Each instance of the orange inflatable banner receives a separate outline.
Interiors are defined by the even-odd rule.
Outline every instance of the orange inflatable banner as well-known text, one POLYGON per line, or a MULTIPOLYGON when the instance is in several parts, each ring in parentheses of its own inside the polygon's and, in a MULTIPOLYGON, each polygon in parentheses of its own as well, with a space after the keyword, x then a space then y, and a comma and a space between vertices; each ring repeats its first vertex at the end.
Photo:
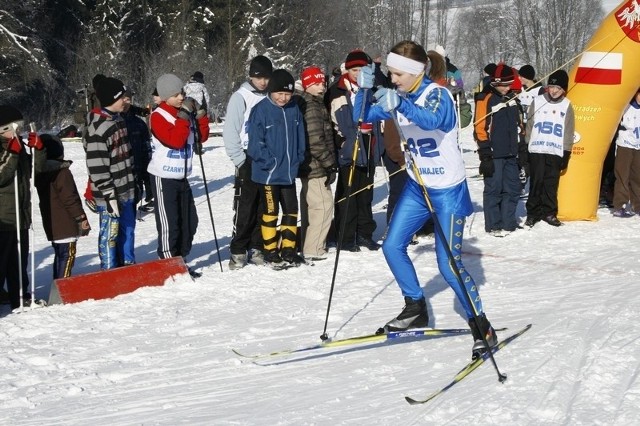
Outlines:
POLYGON ((558 217, 562 220, 597 220, 597 212, 603 163, 625 107, 630 101, 640 85, 640 0, 629 0, 623 2, 606 17, 569 73, 569 86, 567 96, 574 108, 576 123, 576 136, 568 169, 561 177, 558 192, 558 217))

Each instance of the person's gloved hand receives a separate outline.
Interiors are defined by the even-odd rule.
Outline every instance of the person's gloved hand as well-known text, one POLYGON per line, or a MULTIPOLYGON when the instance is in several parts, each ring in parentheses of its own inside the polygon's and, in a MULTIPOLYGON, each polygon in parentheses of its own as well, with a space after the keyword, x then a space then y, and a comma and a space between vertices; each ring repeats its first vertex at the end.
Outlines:
POLYGON ((366 66, 361 67, 360 73, 357 78, 357 83, 360 88, 365 89, 369 89, 374 87, 374 83, 375 79, 374 74, 374 63, 366 66))
POLYGON ((565 171, 563 170, 567 169, 568 165, 571 155, 571 151, 564 151, 561 164, 560 167, 560 171, 565 171))
POLYGON ((335 181, 337 176, 337 170, 335 167, 331 167, 326 169, 327 177, 325 181, 325 185, 326 187, 330 187, 335 181))
POLYGON ((28 146, 37 150, 42 150, 44 146, 42 141, 39 135, 35 132, 30 132, 28 135, 27 144, 28 146))
POLYGON ((403 151, 405 162, 405 166, 406 170, 408 170, 412 169, 413 165, 412 155, 411 155, 410 151, 403 151))
POLYGON ((7 149, 8 151, 15 154, 19 154, 22 149, 22 144, 17 136, 15 136, 8 142, 7 149))
POLYGON ((89 223, 85 214, 83 214, 75 218, 76 223, 78 228, 78 235, 81 236, 87 236, 91 230, 91 227, 89 223))
POLYGON ((120 216, 119 211, 119 207, 117 199, 106 198, 105 200, 107 205, 106 207, 108 215, 114 218, 118 218, 120 216))
POLYGON ((195 118, 198 119, 204 117, 207 113, 207 109, 203 105, 199 105, 196 101, 196 111, 195 118))
POLYGON ((193 147, 195 155, 201 155, 204 153, 203 146, 201 142, 196 142, 193 147))
POLYGON ((394 110, 400 105, 401 100, 395 89, 382 88, 377 90, 374 96, 375 96, 378 105, 380 105, 385 111, 389 112, 394 110))
POLYGON ((495 172, 495 164, 494 166, 492 151, 490 147, 484 147, 478 149, 478 153, 480 161, 479 172, 482 176, 487 177, 492 177, 495 172))
POLYGON ((185 98, 180 109, 177 114, 179 118, 190 120, 191 117, 195 116, 198 106, 197 102, 192 98, 185 98))

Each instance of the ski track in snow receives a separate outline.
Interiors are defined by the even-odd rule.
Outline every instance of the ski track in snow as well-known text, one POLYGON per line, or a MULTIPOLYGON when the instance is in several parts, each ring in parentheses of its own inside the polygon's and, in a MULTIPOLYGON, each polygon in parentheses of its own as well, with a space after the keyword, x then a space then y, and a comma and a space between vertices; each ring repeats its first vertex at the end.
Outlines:
MULTIPOLYGON (((10 315, 0 307, 0 425, 141 425, 210 424, 255 425, 413 424, 630 425, 640 419, 640 340, 637 323, 640 217, 617 221, 603 208, 598 222, 570 222, 557 229, 543 223, 498 239, 485 234, 482 211, 482 180, 468 180, 476 212, 467 220, 464 262, 480 289, 488 316, 496 327, 509 327, 499 334, 504 337, 530 322, 534 328, 495 355, 497 365, 509 378, 501 385, 490 361, 446 393, 423 406, 408 406, 403 396, 424 397, 447 383, 470 358, 471 337, 462 336, 407 340, 305 352, 294 356, 252 362, 232 354, 232 347, 251 355, 319 343, 324 325, 335 254, 312 265, 281 271, 251 265, 239 271, 227 271, 232 214, 232 167, 225 154, 220 137, 211 139, 205 149, 205 165, 225 272, 220 272, 198 163, 192 179, 200 221, 191 262, 205 274, 195 282, 185 275, 172 278, 162 287, 148 287, 114 299, 53 306, 10 315)), ((399 312, 404 302, 380 251, 341 254, 327 329, 330 339, 370 334, 399 312)), ((427 296, 431 327, 467 327, 460 305, 437 271, 432 238, 422 237, 419 244, 408 248, 427 296)), ((36 277, 38 297, 47 298, 53 254, 36 216, 36 277)), ((96 271, 97 216, 92 215, 92 235, 79 241, 75 274, 96 271)), ((155 259, 155 226, 152 214, 138 222, 136 252, 139 262, 155 259)), ((377 170, 374 215, 379 224, 375 238, 384 232, 386 193, 382 170, 377 170)), ((64 144, 79 189, 86 179, 81 144, 64 144)), ((469 176, 476 175, 478 162, 472 148, 471 129, 462 131, 469 176)), ((524 217, 523 200, 517 211, 524 217)))

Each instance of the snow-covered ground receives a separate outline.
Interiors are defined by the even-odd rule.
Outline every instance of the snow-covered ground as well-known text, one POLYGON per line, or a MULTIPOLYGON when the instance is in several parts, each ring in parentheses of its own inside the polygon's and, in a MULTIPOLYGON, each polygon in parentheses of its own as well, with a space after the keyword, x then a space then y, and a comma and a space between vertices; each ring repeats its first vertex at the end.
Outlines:
MULTIPOLYGON (((230 349, 259 353, 317 343, 323 330, 335 256, 310 266, 278 271, 252 265, 238 271, 227 270, 227 249, 231 233, 233 168, 218 137, 210 138, 203 157, 225 272, 220 272, 199 164, 191 180, 201 221, 190 261, 205 274, 195 282, 183 275, 161 287, 148 287, 114 299, 52 306, 10 315, 4 305, 0 320, 0 424, 21 425, 235 424, 239 425, 372 424, 631 425, 640 417, 640 327, 638 322, 640 257, 640 217, 616 220, 603 208, 598 222, 570 222, 557 229, 543 223, 498 239, 483 232, 482 182, 476 178, 478 161, 474 153, 470 127, 461 133, 475 212, 467 221, 464 262, 480 287, 486 310, 494 325, 513 331, 531 322, 534 328, 496 355, 497 365, 510 378, 500 385, 489 362, 447 393, 423 406, 408 406, 403 396, 423 397, 447 383, 468 360, 472 340, 469 335, 313 352, 274 365, 260 366, 239 358, 230 349)), ((380 251, 341 252, 327 331, 331 339, 371 333, 399 312, 404 303, 380 251)), ((424 285, 433 327, 463 327, 467 326, 452 292, 437 273, 432 239, 424 238, 409 250, 424 285)), ((53 253, 36 218, 36 280, 38 297, 48 297, 53 253)), ((97 271, 97 216, 91 215, 94 231, 79 243, 75 274, 97 271)), ((137 224, 137 262, 156 259, 156 232, 152 214, 137 224)), ((382 169, 377 169, 374 205, 378 239, 383 235, 387 189, 382 169)), ((68 143, 64 146, 79 188, 83 189, 86 178, 81 143, 68 143)), ((518 214, 525 215, 522 202, 518 214)))

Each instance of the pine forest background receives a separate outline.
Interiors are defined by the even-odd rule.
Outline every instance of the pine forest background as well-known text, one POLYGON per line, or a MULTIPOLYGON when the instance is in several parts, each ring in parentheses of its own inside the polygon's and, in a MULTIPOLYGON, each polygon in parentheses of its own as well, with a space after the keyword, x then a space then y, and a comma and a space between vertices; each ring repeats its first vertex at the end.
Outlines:
POLYGON ((466 91, 471 90, 481 77, 483 67, 488 63, 503 60, 514 67, 532 63, 541 77, 559 67, 567 69, 600 24, 604 14, 600 0, 311 0, 26 0, 16 1, 2 0, 0 7, 0 104, 14 104, 31 120, 47 128, 77 123, 73 115, 83 108, 79 91, 91 83, 91 78, 97 73, 118 77, 133 88, 137 95, 133 103, 148 104, 157 76, 171 71, 186 81, 194 71, 202 71, 212 99, 210 107, 222 114, 229 96, 246 78, 248 60, 257 54, 266 54, 278 68, 282 67, 297 75, 306 65, 319 65, 329 74, 353 48, 362 48, 372 56, 384 55, 398 40, 411 39, 430 49, 441 43, 450 58, 463 72, 466 91))

